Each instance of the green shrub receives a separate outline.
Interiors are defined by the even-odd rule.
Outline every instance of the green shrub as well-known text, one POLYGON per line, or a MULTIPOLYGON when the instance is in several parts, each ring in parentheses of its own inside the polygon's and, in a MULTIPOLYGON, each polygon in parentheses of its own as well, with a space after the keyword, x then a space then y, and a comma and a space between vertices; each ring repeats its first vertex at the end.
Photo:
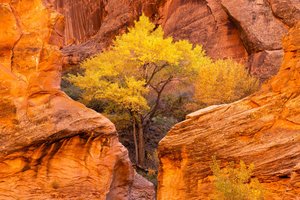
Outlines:
POLYGON ((216 192, 215 195, 216 199, 229 200, 260 200, 264 199, 264 191, 262 186, 259 181, 255 178, 251 178, 254 168, 253 163, 248 166, 242 161, 240 161, 239 168, 235 168, 234 163, 230 163, 229 166, 222 169, 220 167, 220 162, 213 156, 213 161, 211 165, 211 170, 213 171, 214 179, 214 184, 216 192))

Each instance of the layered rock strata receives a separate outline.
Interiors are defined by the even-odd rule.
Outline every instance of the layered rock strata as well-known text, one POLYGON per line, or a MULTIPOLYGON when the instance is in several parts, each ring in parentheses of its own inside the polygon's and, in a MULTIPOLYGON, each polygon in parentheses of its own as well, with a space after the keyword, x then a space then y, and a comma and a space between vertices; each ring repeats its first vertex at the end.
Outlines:
POLYGON ((128 152, 119 142, 114 125, 103 116, 72 100, 60 90, 60 86, 62 63, 62 57, 59 47, 63 47, 64 39, 64 23, 63 16, 52 10, 40 0, 18 0, 12 1, 0 0, 0 145, 0 199, 154 199, 154 190, 152 184, 135 174, 128 157, 128 152), (146 188, 146 194, 139 194, 137 184, 146 188))
POLYGON ((300 101, 300 23, 297 24, 284 39, 283 44, 285 53, 283 63, 278 74, 271 80, 258 92, 244 99, 231 104, 213 106, 188 115, 186 120, 174 126, 163 140, 159 143, 159 154, 160 162, 158 196, 158 200, 193 199, 211 199, 214 188, 212 182, 212 173, 210 169, 210 164, 214 155, 222 162, 222 166, 231 161, 238 163, 241 159, 248 164, 252 163, 255 165, 254 176, 257 177, 267 191, 265 199, 298 199, 300 195, 300 101))

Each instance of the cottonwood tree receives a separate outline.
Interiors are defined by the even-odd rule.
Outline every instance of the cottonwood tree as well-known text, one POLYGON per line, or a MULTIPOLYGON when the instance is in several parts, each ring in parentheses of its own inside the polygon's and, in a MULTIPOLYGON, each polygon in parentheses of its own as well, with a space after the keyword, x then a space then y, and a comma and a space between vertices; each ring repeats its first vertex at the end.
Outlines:
POLYGON ((187 41, 183 40, 175 42, 171 37, 165 37, 162 28, 151 23, 148 18, 142 15, 133 28, 129 28, 128 33, 118 36, 111 47, 105 51, 83 62, 81 66, 84 70, 84 74, 70 75, 67 79, 84 91, 81 96, 84 101, 89 101, 96 99, 103 101, 106 109, 120 116, 124 115, 124 112, 130 116, 132 124, 132 129, 136 153, 136 162, 143 167, 145 156, 144 128, 155 115, 159 107, 160 102, 168 85, 183 81, 190 81, 197 76, 200 67, 204 66, 211 62, 199 45, 194 46, 187 41), (154 101, 149 102, 149 94, 154 95, 154 101))

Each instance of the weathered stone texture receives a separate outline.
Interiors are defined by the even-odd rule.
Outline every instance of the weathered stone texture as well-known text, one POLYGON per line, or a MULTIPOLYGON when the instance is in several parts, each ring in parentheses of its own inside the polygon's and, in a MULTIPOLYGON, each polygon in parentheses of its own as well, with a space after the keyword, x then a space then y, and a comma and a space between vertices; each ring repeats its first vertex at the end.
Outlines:
POLYGON ((287 31, 287 30, 283 23, 274 17, 271 9, 266 1, 258 1, 242 0, 238 3, 233 1, 227 0, 222 0, 222 5, 225 9, 229 16, 231 16, 240 29, 241 33, 241 38, 244 42, 245 46, 250 53, 265 50, 272 50, 281 49, 281 41, 283 36, 287 31))
POLYGON ((173 36, 175 40, 183 39, 187 39, 193 43, 198 44, 202 44, 208 55, 214 58, 226 58, 230 57, 238 60, 246 58, 247 54, 238 33, 238 30, 234 24, 229 20, 227 15, 217 0, 199 1, 190 1, 174 0, 172 1, 167 1, 160 9, 160 13, 161 23, 164 28, 166 35, 173 36))
POLYGON ((300 187, 299 182, 300 172, 299 168, 300 163, 300 49, 300 23, 291 30, 283 42, 285 54, 283 63, 278 74, 272 79, 258 92, 244 99, 231 104, 213 106, 188 115, 186 120, 174 126, 163 140, 159 143, 159 154, 160 162, 158 196, 158 200, 189 199, 210 199, 213 192, 211 180, 212 173, 209 166, 214 155, 222 161, 222 166, 231 161, 238 162, 242 160, 248 163, 254 163, 255 167, 254 176, 260 180, 268 191, 266 199, 296 199, 300 197, 300 187))
POLYGON ((287 25, 290 27, 294 26, 300 18, 300 2, 297 0, 268 0, 269 4, 270 3, 272 11, 275 17, 279 18, 282 21, 287 25))
POLYGON ((75 0, 77 1, 69 0, 65 1, 59 0, 48 0, 48 4, 52 6, 65 16, 66 20, 66 28, 64 34, 65 49, 63 49, 64 57, 64 62, 66 65, 71 64, 77 64, 84 59, 101 51, 109 46, 116 35, 124 33, 129 26, 132 26, 134 21, 144 12, 149 16, 153 15, 155 8, 155 2, 150 0, 139 0, 135 1, 129 0, 108 0, 110 1, 102 0, 97 0, 93 1, 85 0, 75 0))
POLYGON ((64 58, 64 63, 66 66, 76 64, 91 55, 100 52, 111 44, 116 35, 122 34, 126 31, 127 27, 132 25, 134 20, 143 12, 155 23, 163 26, 167 36, 173 36, 176 40, 183 39, 187 39, 194 43, 203 45, 208 55, 215 59, 226 58, 231 58, 246 63, 248 67, 251 66, 250 72, 264 81, 274 75, 278 70, 283 57, 277 52, 282 51, 281 42, 283 35, 287 32, 288 28, 295 24, 300 18, 300 5, 298 0, 241 0, 237 1, 225 0, 135 0, 137 1, 125 0, 120 1, 114 0, 98 0, 94 1, 84 0, 80 0, 76 1, 70 0, 63 1, 59 0, 48 0, 46 1, 66 17, 67 22, 67 26, 63 35, 65 39, 64 58), (272 65, 268 65, 271 59, 275 61, 272 65))
MULTIPOLYGON (((60 86, 62 63, 62 57, 59 47, 63 46, 64 17, 43 4, 41 0, 23 0, 7 1, 1 0, 0 5, 0 138, 0 199, 129 199, 132 192, 136 194, 135 180, 136 176, 128 157, 128 152, 119 142, 114 125, 103 116, 72 100, 60 90, 60 86)), ((139 183, 147 189, 147 199, 154 199, 153 185, 142 178, 139 183)), ((140 199, 136 195, 134 199, 140 199)))

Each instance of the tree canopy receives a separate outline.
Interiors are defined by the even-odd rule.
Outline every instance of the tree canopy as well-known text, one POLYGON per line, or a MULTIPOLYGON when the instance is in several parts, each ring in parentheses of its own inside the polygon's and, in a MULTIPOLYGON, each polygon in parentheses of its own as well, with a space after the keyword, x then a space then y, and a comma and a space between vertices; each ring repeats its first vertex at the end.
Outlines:
POLYGON ((81 66, 85 70, 84 74, 70 75, 68 79, 74 84, 83 90, 82 98, 87 101, 94 99, 92 98, 107 100, 114 103, 116 106, 120 106, 133 112, 140 113, 147 111, 154 112, 153 105, 149 105, 146 99, 145 95, 151 91, 155 92, 157 96, 161 94, 167 85, 174 80, 187 80, 196 76, 200 67, 211 61, 205 54, 200 45, 193 45, 184 39, 175 43, 171 37, 164 38, 164 32, 160 26, 156 27, 148 18, 142 15, 132 28, 129 28, 128 33, 118 36, 111 47, 107 50, 83 62, 81 66))
POLYGON ((70 75, 67 79, 83 91, 81 98, 86 102, 98 99, 106 103, 106 110, 108 114, 116 114, 119 116, 123 115, 126 110, 132 120, 136 151, 139 151, 139 155, 136 155, 136 160, 142 165, 145 153, 144 150, 143 128, 153 117, 157 111, 163 94, 169 84, 174 81, 190 81, 197 76, 200 67, 205 65, 211 62, 204 52, 200 45, 193 45, 185 40, 175 42, 171 37, 164 37, 164 32, 160 26, 156 27, 146 16, 142 15, 139 20, 135 22, 134 27, 128 29, 128 33, 118 36, 111 47, 105 51, 83 62, 81 66, 84 70, 84 74, 70 75), (137 145, 136 130, 138 133, 138 139, 139 145, 137 145))
MULTIPOLYGON (((215 62, 205 55, 201 45, 194 45, 186 40, 175 41, 170 37, 165 37, 162 28, 151 23, 147 17, 143 15, 136 21, 133 27, 129 28, 127 33, 117 36, 111 47, 96 55, 84 61, 81 65, 83 72, 76 75, 69 75, 67 79, 82 90, 81 97, 82 101, 86 103, 96 100, 101 101, 104 113, 111 119, 115 118, 120 121, 125 119, 131 123, 134 139, 136 154, 136 161, 141 165, 143 165, 145 153, 144 140, 144 130, 155 116, 158 112, 162 100, 164 96, 169 98, 170 94, 175 96, 179 89, 179 84, 183 83, 188 83, 190 88, 195 88, 196 92, 195 99, 205 104, 228 102, 236 99, 246 94, 255 80, 248 76, 246 70, 231 60, 221 61, 215 62), (174 91, 166 93, 166 90, 174 88, 174 91), (242 82, 244 78, 246 82, 242 82)), ((172 100, 168 102, 177 102, 172 100)))

